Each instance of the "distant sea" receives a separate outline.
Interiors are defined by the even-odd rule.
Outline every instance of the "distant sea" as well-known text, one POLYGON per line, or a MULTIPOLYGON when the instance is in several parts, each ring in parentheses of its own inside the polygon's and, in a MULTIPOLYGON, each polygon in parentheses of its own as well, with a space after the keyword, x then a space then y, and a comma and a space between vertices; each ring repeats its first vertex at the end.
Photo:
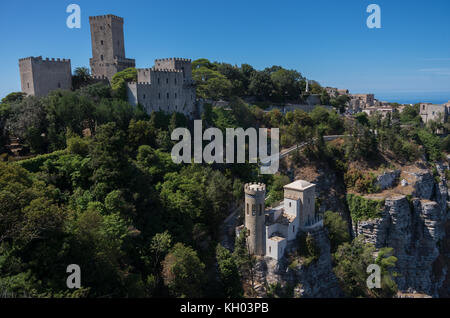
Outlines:
POLYGON ((385 93, 379 92, 381 93, 375 93, 375 98, 381 101, 394 102, 402 104, 413 104, 426 102, 436 104, 441 104, 446 103, 450 101, 450 92, 399 92, 397 93, 393 92, 385 93))

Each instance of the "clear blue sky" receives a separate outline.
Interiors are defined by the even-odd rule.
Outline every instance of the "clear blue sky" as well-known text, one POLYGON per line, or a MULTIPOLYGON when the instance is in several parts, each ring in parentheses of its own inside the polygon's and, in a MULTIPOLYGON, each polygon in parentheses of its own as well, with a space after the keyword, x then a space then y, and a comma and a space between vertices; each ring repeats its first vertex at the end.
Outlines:
POLYGON ((112 13, 125 18, 125 37, 127 57, 136 59, 137 67, 151 67, 155 58, 173 57, 204 58, 236 64, 248 63, 259 69, 273 65, 277 65, 298 70, 308 78, 317 80, 323 85, 349 89, 354 93, 374 92, 379 98, 443 101, 450 99, 450 0, 341 0, 258 0, 229 0, 225 1, 207 0, 133 1, 93 0, 11 1, 2 0, 0 6, 0 25, 2 32, 2 48, 0 52, 0 97, 20 89, 18 58, 30 56, 63 57, 72 59, 72 67, 89 66, 91 51, 88 16, 112 13), (81 29, 70 29, 66 27, 66 8, 71 2, 81 6, 82 22, 81 29), (380 4, 382 29, 368 29, 366 25, 366 7, 372 3, 380 4))

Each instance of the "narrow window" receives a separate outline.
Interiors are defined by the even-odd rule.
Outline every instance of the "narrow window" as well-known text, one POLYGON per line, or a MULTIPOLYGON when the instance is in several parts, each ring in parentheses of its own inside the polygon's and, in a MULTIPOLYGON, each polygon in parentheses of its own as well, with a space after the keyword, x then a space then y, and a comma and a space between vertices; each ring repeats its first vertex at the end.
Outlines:
POLYGON ((175 85, 177 84, 177 80, 176 77, 174 81, 175 85))
POLYGON ((160 78, 158 78, 158 84, 160 84, 160 78))
POLYGON ((249 205, 247 202, 247 210, 246 208, 247 212, 246 210, 248 216, 249 214, 249 205))
POLYGON ((169 99, 169 93, 167 93, 167 99, 169 99))
POLYGON ((58 88, 61 88, 61 84, 59 82, 58 84, 58 88))
POLYGON ((103 55, 101 55, 101 61, 105 60, 104 59, 103 55))
POLYGON ((28 82, 27 85, 28 89, 30 87, 28 82))
POLYGON ((271 253, 271 246, 269 246, 269 253, 271 253))
POLYGON ((143 99, 147 98, 146 97, 146 94, 143 94, 143 99))
POLYGON ((177 98, 177 93, 175 93, 175 98, 177 98))
POLYGON ((104 43, 104 41, 102 40, 100 42, 102 46, 104 43))
POLYGON ((167 77, 166 82, 167 85, 169 83, 169 79, 167 77))
POLYGON ((252 204, 252 216, 256 216, 256 205, 254 204, 252 204))
POLYGON ((293 227, 293 234, 295 231, 295 224, 293 227))
POLYGON ((161 99, 161 95, 162 94, 158 93, 158 98, 161 99))
POLYGON ((262 204, 260 204, 259 207, 259 216, 263 215, 262 214, 262 204))
POLYGON ((289 202, 289 207, 291 207, 291 202, 289 202))

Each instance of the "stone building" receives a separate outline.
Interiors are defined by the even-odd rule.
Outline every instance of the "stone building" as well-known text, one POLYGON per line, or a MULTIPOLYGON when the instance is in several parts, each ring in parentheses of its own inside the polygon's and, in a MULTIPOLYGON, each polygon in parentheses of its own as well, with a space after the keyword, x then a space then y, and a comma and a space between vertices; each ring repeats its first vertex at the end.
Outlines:
MULTIPOLYGON (((190 59, 180 58, 156 59, 154 67, 150 68, 137 69, 137 82, 127 83, 127 93, 128 101, 133 105, 142 105, 149 115, 152 111, 179 112, 191 118, 196 117, 201 111, 201 105, 197 103, 194 82, 192 78, 192 67, 190 59)), ((90 64, 92 79, 92 83, 100 81, 109 83, 116 73, 135 66, 135 59, 125 58, 125 51, 123 25, 123 18, 109 14, 108 15, 94 16, 89 17, 92 48, 92 58, 90 58, 90 64)), ((72 77, 70 60, 62 59, 43 60, 42 57, 19 59, 20 73, 21 77, 22 91, 30 95, 45 96, 53 89, 72 89, 72 77)))
POLYGON ((113 76, 113 75, 127 68, 135 67, 135 60, 126 58, 125 55, 125 50, 123 26, 124 20, 120 17, 110 14, 106 15, 89 17, 91 35, 92 53, 92 57, 90 60, 90 66, 92 75, 97 78, 106 77, 110 82, 113 76))
POLYGON ((137 82, 133 82, 127 83, 127 91, 128 101, 133 105, 141 104, 148 114, 154 111, 177 112, 182 113, 191 118, 195 117, 196 111, 196 100, 195 87, 192 78, 192 71, 191 60, 180 58, 167 58, 165 59, 156 59, 154 68, 137 69, 137 82))
POLYGON ((277 260, 281 259, 284 255, 289 243, 295 240, 300 230, 307 231, 314 228, 323 226, 323 222, 319 216, 315 214, 315 184, 302 180, 298 180, 285 186, 284 187, 284 200, 274 208, 265 209, 265 185, 261 183, 246 184, 244 188, 245 194, 245 220, 244 224, 236 229, 238 235, 244 226, 247 230, 247 241, 250 252, 256 255, 270 257, 277 260))
POLYGON ((72 87, 72 82, 71 63, 70 59, 48 58, 43 59, 41 55, 38 57, 28 57, 19 59, 19 66, 21 82, 21 90, 28 95, 41 96, 46 96, 51 91, 59 89, 65 89, 70 90, 72 87))
POLYGON ((420 105, 420 115, 422 119, 422 120, 425 124, 429 122, 427 121, 433 120, 437 120, 439 119, 444 122, 447 120, 449 112, 449 106, 447 106, 447 104, 440 105, 442 104, 422 103, 420 105))

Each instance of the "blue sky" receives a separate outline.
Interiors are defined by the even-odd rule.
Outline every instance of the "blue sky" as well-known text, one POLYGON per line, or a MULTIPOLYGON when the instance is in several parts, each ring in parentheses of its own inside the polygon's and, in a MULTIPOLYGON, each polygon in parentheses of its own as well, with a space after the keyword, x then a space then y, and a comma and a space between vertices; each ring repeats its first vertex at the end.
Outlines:
POLYGON ((225 1, 207 0, 133 1, 93 0, 13 1, 2 0, 0 6, 0 27, 2 31, 2 48, 0 52, 0 97, 20 89, 18 59, 26 56, 63 57, 72 59, 72 67, 88 66, 91 52, 88 16, 112 13, 125 18, 125 37, 127 57, 136 59, 137 67, 151 67, 154 59, 168 57, 206 58, 235 64, 248 63, 259 69, 273 65, 277 65, 298 70, 308 78, 317 80, 323 85, 349 89, 354 93, 373 92, 381 99, 444 102, 450 99, 450 1, 446 0, 343 0, 292 0, 229 0, 225 1), (66 7, 73 2, 81 6, 82 29, 70 29, 66 27, 66 7), (368 29, 366 25, 366 8, 373 2, 381 7, 381 29, 368 29))

